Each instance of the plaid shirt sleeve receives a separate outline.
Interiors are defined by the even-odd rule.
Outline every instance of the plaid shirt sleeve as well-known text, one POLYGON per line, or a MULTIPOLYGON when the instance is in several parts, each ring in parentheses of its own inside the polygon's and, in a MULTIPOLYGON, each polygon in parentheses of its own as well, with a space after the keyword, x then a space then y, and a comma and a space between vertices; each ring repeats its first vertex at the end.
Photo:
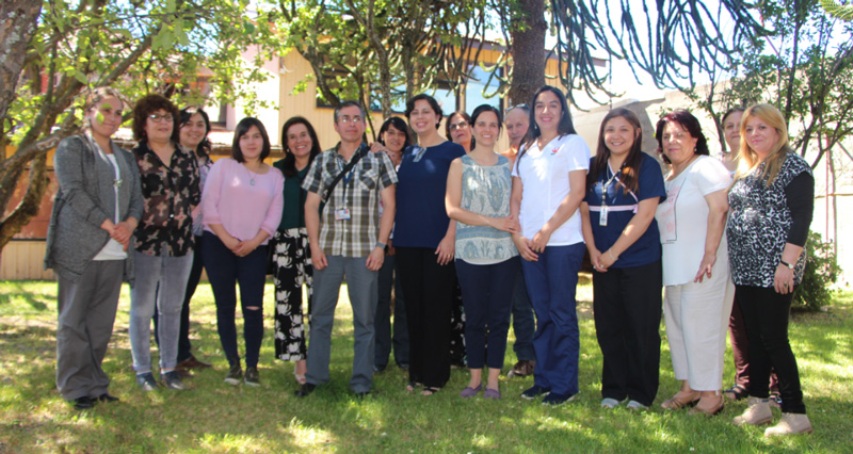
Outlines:
POLYGON ((393 164, 390 160, 386 153, 378 153, 375 155, 381 156, 381 160, 379 168, 379 175, 382 188, 386 188, 398 182, 397 174, 393 164))
POLYGON ((307 191, 318 194, 322 196, 325 186, 323 179, 323 170, 328 153, 328 150, 315 157, 302 184, 302 188, 307 191))

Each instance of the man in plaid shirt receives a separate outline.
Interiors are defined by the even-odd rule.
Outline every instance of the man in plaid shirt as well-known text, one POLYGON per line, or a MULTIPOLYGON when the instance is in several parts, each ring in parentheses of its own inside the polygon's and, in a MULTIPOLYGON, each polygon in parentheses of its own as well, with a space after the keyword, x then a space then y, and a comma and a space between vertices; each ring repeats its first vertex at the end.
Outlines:
POLYGON ((371 153, 363 140, 366 124, 366 113, 359 103, 348 100, 335 109, 334 118, 340 141, 334 148, 325 151, 315 158, 302 185, 308 193, 305 205, 305 219, 314 270, 306 382, 295 394, 299 397, 307 396, 318 386, 329 381, 330 344, 336 306, 342 281, 346 277, 354 322, 355 350, 350 388, 359 398, 367 395, 372 387, 375 336, 374 319, 377 301, 378 271, 384 262, 384 250, 392 228, 395 214, 395 185, 397 178, 393 164, 385 153, 371 153), (333 181, 345 171, 330 193, 326 194, 333 181), (350 170, 345 168, 354 158, 359 160, 350 170), (381 218, 379 212, 380 199, 384 207, 381 218), (323 201, 326 205, 319 211, 323 201))

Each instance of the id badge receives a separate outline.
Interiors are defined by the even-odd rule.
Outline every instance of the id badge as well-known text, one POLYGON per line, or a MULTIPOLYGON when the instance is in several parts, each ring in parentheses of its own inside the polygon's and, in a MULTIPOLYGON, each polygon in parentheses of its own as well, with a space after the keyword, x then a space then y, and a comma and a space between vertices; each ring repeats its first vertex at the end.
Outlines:
POLYGON ((603 227, 607 227, 608 215, 608 209, 606 205, 603 205, 600 210, 599 225, 603 227))
POLYGON ((340 208, 335 211, 335 216, 336 220, 350 220, 351 218, 350 212, 348 208, 340 208))

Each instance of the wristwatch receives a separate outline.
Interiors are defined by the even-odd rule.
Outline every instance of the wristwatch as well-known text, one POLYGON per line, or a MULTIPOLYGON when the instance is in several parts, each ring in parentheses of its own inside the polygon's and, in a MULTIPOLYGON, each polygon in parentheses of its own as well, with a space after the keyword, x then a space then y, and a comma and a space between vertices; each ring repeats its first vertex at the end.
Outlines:
POLYGON ((780 264, 792 270, 795 268, 795 265, 787 262, 783 260, 780 260, 780 264))
POLYGON ((385 249, 387 245, 385 243, 377 241, 375 245, 375 248, 380 248, 384 250, 385 249))

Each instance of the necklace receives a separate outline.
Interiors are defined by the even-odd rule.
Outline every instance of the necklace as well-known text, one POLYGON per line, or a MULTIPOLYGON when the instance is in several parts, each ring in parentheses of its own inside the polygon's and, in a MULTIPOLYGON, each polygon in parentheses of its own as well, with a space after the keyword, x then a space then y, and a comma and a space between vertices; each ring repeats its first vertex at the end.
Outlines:
POLYGON ((249 167, 244 164, 244 168, 245 168, 248 174, 249 178, 249 185, 251 186, 255 186, 256 182, 255 181, 255 177, 258 175, 250 169, 249 168, 249 167))

